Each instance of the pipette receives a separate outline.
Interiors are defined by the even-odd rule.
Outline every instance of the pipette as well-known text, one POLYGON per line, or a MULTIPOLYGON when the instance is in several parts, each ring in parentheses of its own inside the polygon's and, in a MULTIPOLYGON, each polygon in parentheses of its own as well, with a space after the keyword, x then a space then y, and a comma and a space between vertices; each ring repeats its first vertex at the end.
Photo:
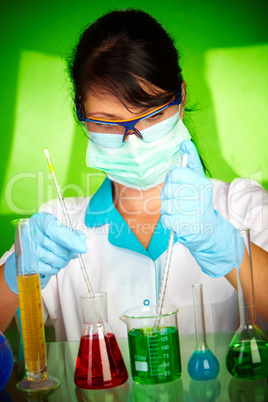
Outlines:
MULTIPOLYGON (((158 300, 156 312, 156 314, 160 316, 162 312, 163 305, 165 294, 170 265, 171 258, 173 249, 174 239, 175 235, 173 230, 172 232, 171 230, 168 244, 166 257, 164 269, 162 276, 161 283, 158 300)), ((185 152, 182 159, 182 162, 181 167, 186 167, 187 165, 187 160, 188 156, 185 152)))
MULTIPOLYGON (((64 199, 59 188, 55 174, 54 166, 53 165, 50 159, 49 153, 47 149, 48 148, 44 148, 44 152, 47 160, 49 169, 52 175, 56 189, 58 198, 60 202, 66 222, 70 229, 74 230, 65 204, 64 199)), ((79 262, 87 288, 90 295, 90 297, 94 297, 94 294, 87 274, 83 259, 82 258, 81 254, 78 254, 78 258, 79 262)))

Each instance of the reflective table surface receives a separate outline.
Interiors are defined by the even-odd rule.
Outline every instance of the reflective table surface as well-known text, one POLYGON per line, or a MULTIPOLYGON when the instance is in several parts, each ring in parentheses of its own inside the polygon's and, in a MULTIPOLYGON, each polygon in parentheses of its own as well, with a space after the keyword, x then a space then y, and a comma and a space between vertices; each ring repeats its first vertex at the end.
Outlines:
MULTIPOLYGON (((14 364, 12 376, 4 391, 0 392, 0 402, 29 401, 69 402, 73 401, 94 402, 145 402, 149 401, 170 402, 180 401, 193 402, 220 401, 251 402, 255 401, 262 402, 268 402, 268 379, 260 380, 241 380, 233 378, 229 373, 225 365, 225 358, 233 333, 207 333, 207 343, 210 349, 216 356, 220 364, 220 371, 217 379, 202 382, 190 380, 187 370, 187 363, 195 348, 195 335, 180 335, 180 345, 182 369, 181 379, 166 384, 150 385, 142 385, 133 382, 131 375, 127 339, 117 339, 129 374, 129 379, 125 384, 111 389, 94 391, 77 388, 74 382, 75 365, 79 346, 79 342, 57 342, 47 343, 48 373, 60 379, 62 385, 51 394, 26 395, 16 390, 16 383, 23 377, 24 369, 23 359, 14 364)), ((15 356, 17 352, 16 345, 11 345, 15 356)))

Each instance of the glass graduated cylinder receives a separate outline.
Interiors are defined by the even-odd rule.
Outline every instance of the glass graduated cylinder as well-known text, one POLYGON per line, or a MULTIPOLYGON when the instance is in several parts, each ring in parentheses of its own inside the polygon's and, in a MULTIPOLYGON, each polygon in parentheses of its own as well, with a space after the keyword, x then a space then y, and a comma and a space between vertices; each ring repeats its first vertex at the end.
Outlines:
POLYGON ((38 248, 36 240, 36 228, 35 217, 30 219, 23 219, 12 221, 15 228, 15 249, 17 272, 18 290, 20 307, 21 325, 25 362, 26 376, 17 383, 17 388, 21 391, 28 392, 51 391, 55 389, 60 385, 60 380, 48 375, 43 317, 41 294, 40 276, 38 272, 38 248))
POLYGON ((180 355, 179 336, 177 322, 177 317, 178 309, 173 306, 163 306, 161 315, 156 314, 156 306, 142 306, 144 307, 131 309, 124 313, 120 318, 127 324, 128 330, 128 339, 130 360, 132 376, 134 381, 141 384, 154 384, 168 382, 178 379, 181 375, 181 364, 180 355), (156 321, 158 324, 157 328, 155 325, 156 321))
POLYGON ((41 380, 47 377, 46 350, 45 343, 43 319, 40 282, 39 274, 28 274, 30 275, 18 276, 17 278, 18 282, 19 298, 20 307, 23 344, 27 377, 41 380))
POLYGON ((248 379, 263 379, 268 377, 268 338, 257 324, 254 298, 253 275, 253 264, 251 251, 250 234, 250 229, 236 229, 235 235, 237 254, 237 279, 240 325, 233 338, 229 346, 226 356, 226 366, 228 370, 235 378, 248 379), (241 253, 240 247, 244 247, 243 267, 241 266, 238 257, 241 253), (243 242, 240 241, 242 236, 243 242), (243 275, 247 272, 247 276, 243 275))
POLYGON ((80 300, 84 322, 77 360, 74 381, 77 386, 84 389, 103 389, 116 387, 126 382, 128 378, 128 374, 116 339, 107 321, 107 293, 95 293, 93 298, 88 295, 81 295, 80 300))

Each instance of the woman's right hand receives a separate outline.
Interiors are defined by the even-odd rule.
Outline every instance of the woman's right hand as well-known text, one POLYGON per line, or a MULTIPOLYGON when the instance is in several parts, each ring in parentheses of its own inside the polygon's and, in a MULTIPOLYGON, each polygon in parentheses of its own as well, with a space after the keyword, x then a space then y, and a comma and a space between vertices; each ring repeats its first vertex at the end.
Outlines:
POLYGON ((227 275, 236 265, 238 259, 241 264, 244 253, 244 243, 241 237, 236 234, 234 226, 226 219, 220 215, 213 205, 213 189, 212 182, 206 177, 196 148, 193 142, 186 140, 181 143, 180 150, 181 156, 186 152, 188 156, 187 163, 187 167, 173 167, 171 171, 167 174, 164 185, 161 192, 161 222, 164 227, 175 232, 180 243, 187 247, 204 273, 215 278, 227 275), (237 248, 236 241, 241 244, 239 257, 236 252, 237 248))
MULTIPOLYGON (((38 264, 41 286, 41 290, 45 287, 49 281, 52 275, 56 274, 63 268, 67 266, 71 259, 77 258, 77 253, 85 253, 87 250, 85 234, 76 230, 72 230, 61 223, 54 215, 44 212, 40 212, 33 215, 30 221, 31 228, 35 233, 35 237, 34 246, 29 247, 29 239, 27 231, 22 232, 22 243, 25 267, 27 267, 27 257, 30 263, 33 259, 33 251, 34 257, 38 264)), ((12 253, 5 262, 5 278, 8 285, 12 292, 18 294, 17 275, 16 262, 15 253, 12 253)))

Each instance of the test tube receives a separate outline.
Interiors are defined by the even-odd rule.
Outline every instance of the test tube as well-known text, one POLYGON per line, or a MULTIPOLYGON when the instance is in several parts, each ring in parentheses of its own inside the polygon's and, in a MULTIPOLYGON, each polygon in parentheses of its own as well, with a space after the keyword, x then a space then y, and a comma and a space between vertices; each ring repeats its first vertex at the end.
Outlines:
POLYGON ((42 307, 40 277, 38 270, 37 248, 35 236, 35 229, 34 218, 29 219, 23 219, 12 221, 15 228, 15 250, 17 271, 17 275, 19 298, 21 321, 21 329, 22 333, 26 375, 16 386, 22 391, 30 392, 45 391, 52 390, 59 386, 60 381, 54 377, 48 376, 43 317, 42 307))

